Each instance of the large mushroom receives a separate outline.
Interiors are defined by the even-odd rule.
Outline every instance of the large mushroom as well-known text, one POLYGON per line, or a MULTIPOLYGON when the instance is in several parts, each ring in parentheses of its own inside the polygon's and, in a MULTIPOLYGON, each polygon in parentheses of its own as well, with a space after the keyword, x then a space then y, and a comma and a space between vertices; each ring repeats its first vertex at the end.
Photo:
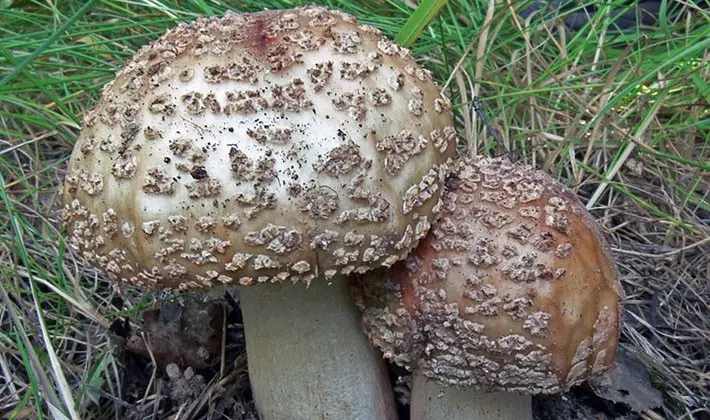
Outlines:
POLYGON ((428 231, 440 201, 446 162, 455 152, 455 133, 448 103, 427 72, 416 64, 408 51, 348 15, 316 6, 200 19, 173 29, 140 50, 103 90, 99 103, 85 115, 85 124, 72 155, 64 188, 65 216, 71 247, 115 282, 156 289, 195 290, 205 292, 236 285, 244 317, 250 378, 262 419, 385 419, 394 417, 393 402, 384 364, 362 333, 359 316, 349 291, 348 275, 391 265, 405 256, 428 231))
POLYGON ((363 321, 367 334, 388 359, 413 371, 411 406, 412 420, 531 419, 531 394, 561 392, 609 368, 614 360, 620 331, 621 291, 618 274, 607 246, 593 220, 575 195, 541 171, 498 158, 462 157, 456 161, 446 182, 443 208, 429 233, 406 261, 399 262, 387 272, 373 272, 361 276, 357 301, 363 312, 363 321))

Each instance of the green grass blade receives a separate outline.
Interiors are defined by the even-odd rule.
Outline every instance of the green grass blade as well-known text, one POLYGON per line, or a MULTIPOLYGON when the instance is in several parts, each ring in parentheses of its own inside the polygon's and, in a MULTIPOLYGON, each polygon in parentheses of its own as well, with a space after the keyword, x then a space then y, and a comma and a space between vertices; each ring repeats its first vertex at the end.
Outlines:
POLYGON ((91 7, 96 0, 88 0, 85 4, 80 7, 74 15, 65 22, 32 53, 23 60, 8 74, 0 80, 0 87, 6 84, 13 79, 24 70, 24 68, 38 57, 51 45, 64 34, 65 31, 80 17, 91 7))
POLYGON ((447 3, 447 0, 423 0, 421 3, 403 26, 396 37, 395 41, 401 45, 407 47, 409 46, 418 39, 422 32, 438 13, 441 8, 447 3))

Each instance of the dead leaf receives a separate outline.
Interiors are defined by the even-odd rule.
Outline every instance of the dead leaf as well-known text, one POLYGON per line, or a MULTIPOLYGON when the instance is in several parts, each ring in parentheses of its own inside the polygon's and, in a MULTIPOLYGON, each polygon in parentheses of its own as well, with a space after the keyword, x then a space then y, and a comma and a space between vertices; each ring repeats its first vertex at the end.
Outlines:
POLYGON ((159 368, 163 368, 169 364, 174 363, 183 368, 191 368, 195 370, 205 369, 215 364, 219 359, 222 337, 222 328, 225 321, 223 305, 214 300, 206 302, 197 298, 188 298, 182 303, 167 303, 158 308, 146 311, 143 315, 143 323, 141 331, 132 332, 125 344, 126 350, 149 358, 152 353, 159 368))

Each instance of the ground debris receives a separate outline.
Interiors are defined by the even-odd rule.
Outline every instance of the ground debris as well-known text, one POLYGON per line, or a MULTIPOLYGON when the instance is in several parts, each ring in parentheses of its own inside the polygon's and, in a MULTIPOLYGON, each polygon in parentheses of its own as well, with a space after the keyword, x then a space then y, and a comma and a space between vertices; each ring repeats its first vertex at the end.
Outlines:
POLYGON ((592 393, 581 387, 575 387, 571 391, 562 393, 546 395, 533 396, 533 420, 630 420, 639 418, 626 411, 615 409, 614 404, 606 405, 603 400, 599 399, 592 393))
MULTIPOLYGON (((237 301, 228 293, 220 297, 183 295, 174 302, 168 302, 169 296, 157 295, 153 308, 132 319, 118 319, 110 327, 110 335, 123 370, 121 398, 102 392, 112 405, 119 406, 120 418, 131 419, 159 418, 169 420, 178 418, 201 419, 228 418, 234 420, 258 420, 249 384, 242 319, 237 301), (130 341, 137 339, 150 343, 150 347, 137 345, 130 341), (226 332, 224 354, 221 345, 222 337, 226 332), (155 365, 147 352, 149 348, 156 360, 155 365)), ((141 292, 136 289, 126 289, 122 298, 138 299, 141 292)), ((115 303, 122 308, 122 299, 115 303)))
POLYGON ((212 366, 219 361, 224 320, 224 312, 222 302, 215 300, 205 302, 196 298, 189 298, 180 303, 167 303, 157 308, 143 312, 143 321, 138 331, 132 331, 127 321, 116 321, 112 326, 112 332, 120 337, 125 338, 125 351, 149 358, 153 357, 158 368, 164 368, 171 364, 184 368, 199 370, 212 366))
POLYGON ((663 397, 661 392, 653 387, 648 378, 648 369, 630 353, 623 348, 619 348, 616 363, 614 367, 599 377, 589 381, 590 387, 597 396, 616 403, 622 403, 635 412, 640 412, 662 406, 663 402, 663 397))
POLYGON ((188 366, 183 372, 178 365, 174 363, 170 363, 164 368, 169 379, 170 397, 173 401, 178 402, 184 401, 188 399, 195 399, 202 393, 206 386, 204 376, 195 373, 193 369, 188 366))

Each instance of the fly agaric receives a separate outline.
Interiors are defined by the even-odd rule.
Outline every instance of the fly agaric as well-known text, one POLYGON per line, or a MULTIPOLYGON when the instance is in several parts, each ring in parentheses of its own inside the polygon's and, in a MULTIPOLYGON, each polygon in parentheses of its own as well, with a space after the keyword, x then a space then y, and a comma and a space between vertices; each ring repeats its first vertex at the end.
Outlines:
POLYGON ((444 205, 429 233, 407 259, 398 263, 387 272, 366 273, 359 281, 357 304, 361 307, 366 333, 387 358, 413 372, 411 410, 411 419, 531 419, 530 394, 561 392, 612 366, 620 334, 621 289, 615 265, 593 219, 573 193, 541 171, 497 158, 458 158, 447 179, 443 197, 444 205))
POLYGON ((449 104, 426 70, 417 65, 409 52, 349 15, 317 6, 202 18, 174 28, 140 50, 103 90, 100 100, 85 116, 85 124, 71 158, 64 190, 65 214, 70 246, 115 282, 156 289, 177 289, 207 292, 237 286, 244 316, 250 377, 261 418, 317 418, 386 419, 394 416, 391 392, 382 361, 363 335, 347 279, 349 275, 392 264, 405 256, 428 231, 440 201, 446 163, 455 152, 455 133, 449 104))

